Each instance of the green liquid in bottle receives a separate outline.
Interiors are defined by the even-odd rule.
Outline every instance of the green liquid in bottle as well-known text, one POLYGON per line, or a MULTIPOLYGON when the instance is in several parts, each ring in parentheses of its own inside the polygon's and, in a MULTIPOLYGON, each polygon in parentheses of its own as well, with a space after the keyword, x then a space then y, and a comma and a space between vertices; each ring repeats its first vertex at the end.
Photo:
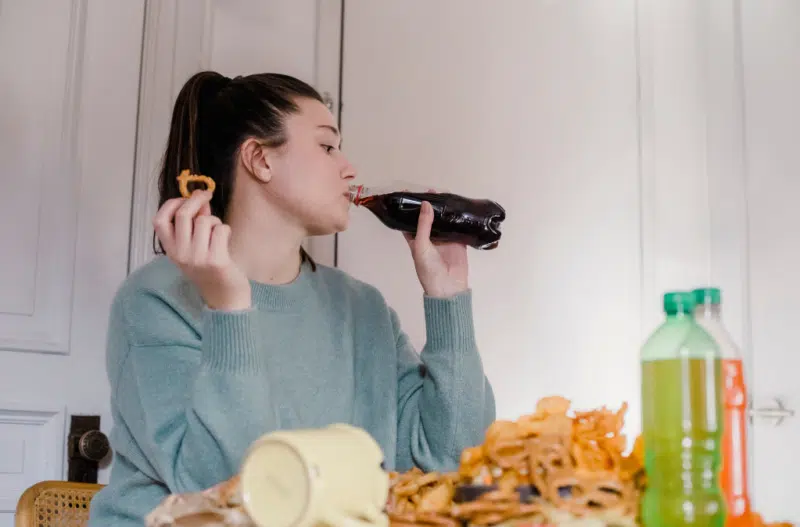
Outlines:
POLYGON ((667 319, 654 333, 642 348, 642 419, 647 487, 641 506, 642 523, 647 527, 723 527, 725 523, 725 505, 719 482, 723 418, 721 357, 715 341, 693 320, 692 313, 694 302, 691 294, 669 293, 663 297, 667 319))

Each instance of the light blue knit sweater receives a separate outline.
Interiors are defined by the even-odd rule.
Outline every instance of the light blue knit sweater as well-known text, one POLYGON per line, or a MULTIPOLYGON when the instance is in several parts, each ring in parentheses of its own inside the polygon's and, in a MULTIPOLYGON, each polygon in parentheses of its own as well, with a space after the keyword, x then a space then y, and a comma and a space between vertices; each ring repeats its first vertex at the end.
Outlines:
POLYGON ((253 283, 253 310, 231 313, 217 312, 205 308, 197 290, 166 257, 160 257, 132 274, 118 292, 111 310, 106 364, 112 391, 113 428, 110 441, 115 454, 109 485, 94 497, 91 507, 91 526, 141 526, 144 517, 169 493, 197 491, 234 476, 247 446, 262 434, 279 429, 319 427, 340 421, 365 428, 383 448, 388 469, 450 470, 456 468, 462 448, 480 443, 495 415, 494 394, 484 374, 474 335, 470 291, 450 299, 423 298, 428 339, 420 355, 414 351, 395 314, 376 289, 334 269, 319 265, 315 272, 305 263, 296 281, 283 287, 253 283))

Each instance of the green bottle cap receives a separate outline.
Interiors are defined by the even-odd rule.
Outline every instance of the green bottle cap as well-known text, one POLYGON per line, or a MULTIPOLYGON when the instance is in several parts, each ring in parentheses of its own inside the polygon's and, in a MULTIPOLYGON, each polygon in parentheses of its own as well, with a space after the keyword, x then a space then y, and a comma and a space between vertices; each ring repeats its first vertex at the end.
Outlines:
POLYGON ((706 304, 717 305, 721 304, 721 290, 718 288, 699 288, 692 291, 696 305, 702 305, 706 304))
POLYGON ((668 292, 664 294, 663 301, 663 306, 664 310, 667 315, 675 315, 681 313, 692 313, 695 306, 695 296, 690 292, 668 292))

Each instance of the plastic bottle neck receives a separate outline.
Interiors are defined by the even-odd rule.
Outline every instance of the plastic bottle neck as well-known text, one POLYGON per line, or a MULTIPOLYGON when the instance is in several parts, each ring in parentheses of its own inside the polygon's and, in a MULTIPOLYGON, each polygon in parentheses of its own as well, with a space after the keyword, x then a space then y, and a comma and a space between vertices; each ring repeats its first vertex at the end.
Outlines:
POLYGON ((721 321, 721 306, 718 304, 704 304, 696 307, 694 314, 695 318, 700 319, 712 320, 717 321, 721 321))
POLYGON ((350 202, 355 205, 359 205, 360 201, 363 197, 364 187, 363 185, 351 185, 349 188, 349 196, 350 202))
POLYGON ((362 205, 367 198, 385 193, 384 189, 380 187, 371 187, 360 184, 355 184, 349 186, 349 195, 351 203, 356 206, 362 205))
POLYGON ((673 313, 667 313, 665 318, 669 321, 681 321, 694 318, 692 312, 688 311, 680 311, 673 313))
POLYGON ((443 192, 437 189, 422 185, 403 181, 394 181, 386 184, 376 185, 351 184, 349 188, 350 201, 357 206, 366 198, 397 192, 425 193, 430 192, 443 192))

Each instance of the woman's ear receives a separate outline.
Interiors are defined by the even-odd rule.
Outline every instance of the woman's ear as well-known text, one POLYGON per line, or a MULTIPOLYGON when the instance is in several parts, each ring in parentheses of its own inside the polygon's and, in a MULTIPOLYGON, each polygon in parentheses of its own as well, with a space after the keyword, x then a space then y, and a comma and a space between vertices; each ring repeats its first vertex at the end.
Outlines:
POLYGON ((242 145, 240 149, 240 155, 241 163, 249 174, 262 183, 268 183, 272 178, 272 172, 269 159, 270 151, 256 140, 252 138, 248 138, 242 145))

